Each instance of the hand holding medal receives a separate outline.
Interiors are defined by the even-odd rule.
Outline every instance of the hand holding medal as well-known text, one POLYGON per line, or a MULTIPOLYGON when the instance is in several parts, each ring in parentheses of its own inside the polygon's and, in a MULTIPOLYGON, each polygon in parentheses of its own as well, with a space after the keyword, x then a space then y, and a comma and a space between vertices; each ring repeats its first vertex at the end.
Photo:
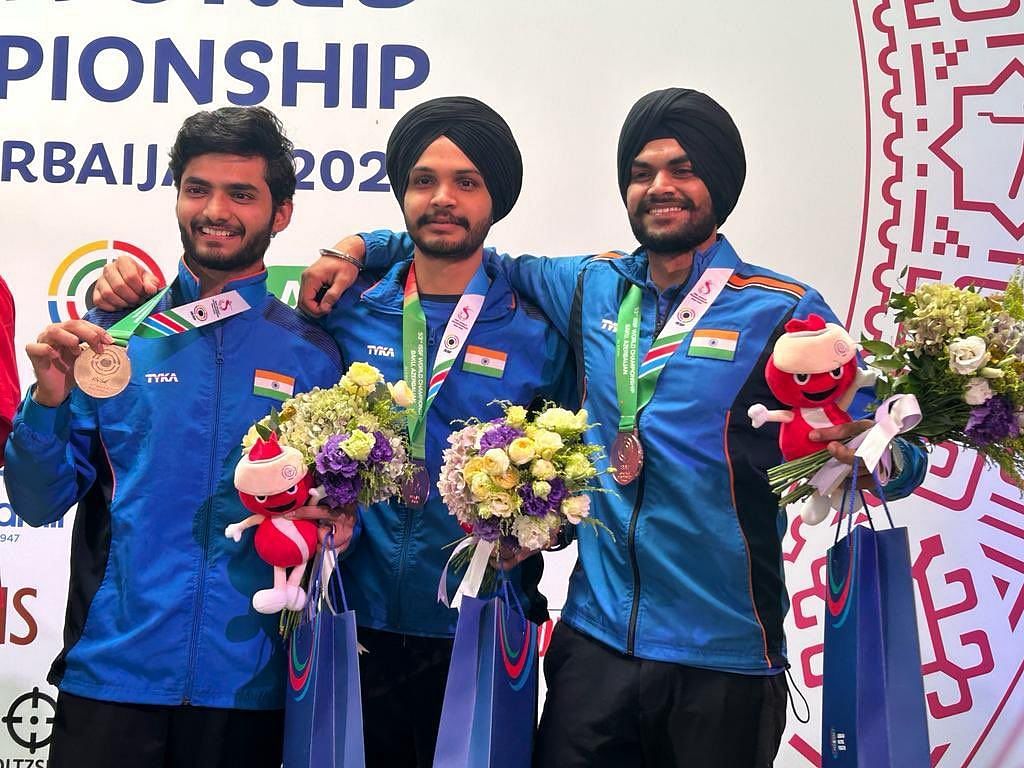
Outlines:
POLYGON ((31 361, 37 382, 33 397, 41 406, 56 407, 67 398, 77 379, 77 370, 83 358, 98 359, 114 344, 114 340, 103 328, 84 320, 70 320, 48 326, 39 336, 35 342, 27 345, 26 350, 31 361))

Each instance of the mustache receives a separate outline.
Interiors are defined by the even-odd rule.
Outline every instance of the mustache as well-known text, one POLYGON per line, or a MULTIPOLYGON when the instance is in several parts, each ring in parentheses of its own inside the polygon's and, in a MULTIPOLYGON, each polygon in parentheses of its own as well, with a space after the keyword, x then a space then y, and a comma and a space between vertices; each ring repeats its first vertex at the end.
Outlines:
POLYGON ((468 230, 469 228, 469 223, 468 219, 461 217, 445 214, 424 214, 417 219, 416 223, 417 227, 422 227, 434 223, 444 223, 456 225, 468 230))

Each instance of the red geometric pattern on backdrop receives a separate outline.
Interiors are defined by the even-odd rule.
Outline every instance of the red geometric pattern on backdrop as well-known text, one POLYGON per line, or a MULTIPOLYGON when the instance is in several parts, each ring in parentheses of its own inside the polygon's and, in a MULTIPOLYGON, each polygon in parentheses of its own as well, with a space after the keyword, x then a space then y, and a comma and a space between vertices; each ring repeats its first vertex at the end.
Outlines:
MULTIPOLYGON (((932 280, 999 290, 1024 255, 1024 34, 1020 0, 893 0, 865 3, 853 1, 860 36, 866 108, 865 187, 860 250, 846 324, 871 336, 892 338, 894 329, 885 309, 892 289, 932 280)), ((909 526, 933 766, 986 768, 1024 766, 1024 501, 1015 487, 973 453, 945 445, 933 450, 928 478, 913 498, 893 505, 898 524, 909 526)), ((784 545, 792 608, 787 628, 796 682, 820 701, 825 551, 834 534, 835 520, 814 530, 794 519, 784 545)), ((811 723, 792 729, 776 763, 788 767, 820 765, 820 721, 813 705, 811 723)))

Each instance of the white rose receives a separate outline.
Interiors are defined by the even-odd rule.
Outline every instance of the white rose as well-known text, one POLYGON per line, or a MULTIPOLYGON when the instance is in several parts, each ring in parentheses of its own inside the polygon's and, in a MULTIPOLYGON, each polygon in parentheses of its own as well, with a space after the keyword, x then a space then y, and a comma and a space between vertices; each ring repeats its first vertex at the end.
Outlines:
POLYGON ((485 452, 483 456, 483 467, 486 472, 493 477, 503 475, 509 468, 509 459, 508 455, 503 449, 497 448, 492 448, 485 452))
POLYGON ((517 465, 525 464, 534 458, 535 452, 533 442, 530 438, 523 437, 512 440, 508 448, 508 454, 512 462, 517 465))
POLYGON ((533 476, 539 480, 550 480, 556 477, 557 472, 555 467, 551 462, 544 459, 536 459, 531 465, 531 471, 533 476))
POLYGON ((578 495, 566 499, 562 502, 561 511, 568 521, 574 524, 578 524, 585 518, 589 516, 590 506, 590 498, 586 495, 578 495))
POLYGON ((964 396, 964 401, 971 405, 978 405, 982 404, 992 397, 994 393, 992 391, 988 381, 984 378, 975 377, 969 380, 964 396))
POLYGON ((411 389, 404 380, 400 380, 394 384, 388 384, 389 392, 394 403, 400 407, 409 407, 413 401, 413 393, 411 389))
POLYGON ((966 338, 953 341, 948 347, 947 351, 950 359, 950 369, 957 374, 964 375, 971 374, 984 365, 990 358, 984 340, 976 336, 971 336, 966 338))

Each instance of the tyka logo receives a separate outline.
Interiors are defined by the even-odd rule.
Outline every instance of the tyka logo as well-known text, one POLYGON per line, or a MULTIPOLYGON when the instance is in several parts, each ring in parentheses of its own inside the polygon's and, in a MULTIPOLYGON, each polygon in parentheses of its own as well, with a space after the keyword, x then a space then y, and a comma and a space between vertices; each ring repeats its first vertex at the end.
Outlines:
POLYGON ((92 290, 102 273, 104 266, 122 255, 128 255, 138 261, 160 281, 164 281, 163 274, 153 259, 138 246, 119 240, 100 240, 85 244, 71 251, 59 265, 52 276, 48 291, 48 305, 51 321, 56 323, 71 319, 80 319, 92 306, 92 290))
POLYGON ((367 344, 367 353, 372 355, 384 357, 395 358, 395 352, 394 347, 371 344, 367 344))
POLYGON ((52 735, 52 726, 55 715, 55 700, 35 687, 30 692, 24 693, 13 700, 5 715, 0 720, 7 727, 8 733, 13 741, 33 754, 49 745, 52 735))
POLYGON ((164 373, 147 373, 145 376, 147 383, 179 383, 179 380, 175 372, 164 373))
POLYGON ((617 331, 617 322, 609 319, 603 318, 601 321, 601 329, 606 331, 615 332, 617 331))

